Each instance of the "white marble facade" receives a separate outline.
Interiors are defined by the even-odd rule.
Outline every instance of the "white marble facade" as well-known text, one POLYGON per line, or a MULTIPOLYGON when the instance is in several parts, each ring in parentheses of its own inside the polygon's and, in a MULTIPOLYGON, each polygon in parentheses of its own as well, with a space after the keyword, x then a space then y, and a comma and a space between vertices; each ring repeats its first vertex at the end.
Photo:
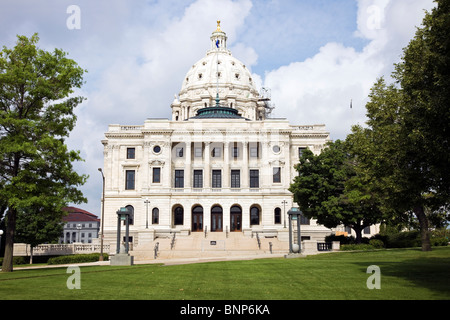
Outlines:
MULTIPOLYGON (((256 89, 248 69, 232 55, 226 46, 227 36, 218 26, 211 36, 211 47, 203 58, 194 64, 182 81, 181 91, 171 105, 172 119, 146 119, 142 125, 110 125, 104 139, 105 211, 104 232, 106 241, 115 242, 117 226, 117 209, 128 206, 134 212, 129 234, 136 246, 170 231, 188 235, 192 232, 235 232, 269 231, 275 234, 284 229, 288 210, 295 205, 288 189, 296 173, 294 166, 298 161, 300 152, 307 148, 318 154, 329 139, 329 133, 323 124, 290 125, 288 119, 270 118, 271 105, 267 95, 256 89)), ((323 240, 324 235, 332 231, 312 222, 303 227, 303 236, 312 240, 323 240)))

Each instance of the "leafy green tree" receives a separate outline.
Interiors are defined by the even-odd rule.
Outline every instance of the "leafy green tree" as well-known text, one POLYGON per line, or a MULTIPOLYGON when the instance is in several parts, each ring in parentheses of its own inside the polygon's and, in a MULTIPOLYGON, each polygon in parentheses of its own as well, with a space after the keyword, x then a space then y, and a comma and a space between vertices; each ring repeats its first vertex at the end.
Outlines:
POLYGON ((61 218, 62 214, 61 209, 48 207, 50 208, 26 208, 28 209, 18 211, 17 223, 16 227, 17 231, 15 238, 17 242, 26 243, 30 245, 30 264, 32 264, 33 258, 33 249, 39 244, 56 242, 63 232, 64 222, 61 218))
POLYGON ((0 203, 4 209, 0 214, 5 214, 6 223, 5 242, 5 253, 2 269, 5 273, 12 271, 13 246, 18 214, 19 210, 31 210, 39 214, 38 208, 61 208, 70 203, 78 203, 86 201, 78 187, 85 183, 87 177, 76 173, 73 169, 72 162, 82 160, 78 151, 68 150, 64 141, 76 124, 76 117, 73 112, 74 108, 83 101, 83 97, 73 96, 74 88, 82 87, 84 70, 77 65, 75 61, 68 59, 62 50, 56 49, 52 52, 45 51, 36 47, 39 35, 35 34, 29 38, 20 35, 13 50, 4 47, 0 54, 0 203))
POLYGON ((421 232, 422 250, 426 251, 431 250, 427 210, 436 211, 448 205, 450 197, 450 151, 449 147, 450 125, 450 0, 438 0, 436 8, 425 16, 422 27, 418 29, 415 36, 404 50, 404 54, 393 75, 396 84, 387 85, 382 78, 372 88, 369 102, 366 106, 368 119, 368 128, 354 127, 353 132, 348 138, 355 144, 361 165, 372 177, 372 186, 383 201, 386 211, 390 211, 393 220, 405 220, 412 211, 419 222, 421 232))
POLYGON ((330 228, 343 224, 353 229, 356 234, 356 242, 361 243, 363 229, 374 224, 381 222, 383 215, 380 209, 377 197, 370 193, 367 184, 367 177, 354 169, 358 166, 358 162, 351 152, 351 144, 338 140, 331 143, 317 156, 308 150, 304 152, 296 168, 299 174, 294 180, 289 189, 294 195, 294 199, 306 217, 317 219, 318 223, 330 228))

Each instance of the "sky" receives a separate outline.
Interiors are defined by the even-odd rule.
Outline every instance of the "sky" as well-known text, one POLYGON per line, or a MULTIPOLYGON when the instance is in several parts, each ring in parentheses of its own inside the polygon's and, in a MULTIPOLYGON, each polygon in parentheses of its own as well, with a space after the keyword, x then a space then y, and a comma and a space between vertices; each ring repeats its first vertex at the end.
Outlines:
POLYGON ((216 28, 216 21, 220 20, 222 29, 228 36, 228 47, 235 57, 246 64, 258 86, 269 89, 275 109, 271 116, 286 119, 295 125, 325 124, 332 140, 343 139, 350 133, 352 124, 365 124, 365 108, 371 88, 378 78, 385 77, 389 82, 395 63, 401 62, 402 50, 414 36, 416 30, 421 24, 426 10, 430 11, 436 4, 431 0, 150 0, 145 1, 105 0, 0 0, 0 46, 14 47, 18 35, 30 36, 37 31, 40 38, 38 46, 47 51, 62 49, 87 72, 84 76, 85 84, 73 94, 88 98, 76 108, 77 125, 66 142, 71 150, 79 150, 84 161, 73 164, 77 173, 90 175, 87 182, 81 189, 89 203, 75 205, 100 216, 101 204, 102 178, 98 168, 103 168, 103 147, 101 143, 109 124, 142 125, 147 118, 171 118, 171 103, 180 90, 183 79, 191 66, 205 55, 210 46, 210 35, 216 28))

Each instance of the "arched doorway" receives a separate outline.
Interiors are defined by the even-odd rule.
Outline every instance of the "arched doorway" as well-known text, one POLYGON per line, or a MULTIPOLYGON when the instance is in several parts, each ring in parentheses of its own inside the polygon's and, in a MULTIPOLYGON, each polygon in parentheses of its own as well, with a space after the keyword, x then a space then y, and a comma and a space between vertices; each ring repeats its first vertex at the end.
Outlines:
POLYGON ((203 207, 201 206, 194 206, 192 210, 192 232, 202 232, 203 230, 203 207))
POLYGON ((235 205, 230 208, 230 231, 233 232, 237 232, 242 231, 242 210, 240 206, 235 205))
POLYGON ((219 232, 223 231, 223 211, 221 206, 215 205, 217 206, 213 206, 211 210, 211 232, 219 232))

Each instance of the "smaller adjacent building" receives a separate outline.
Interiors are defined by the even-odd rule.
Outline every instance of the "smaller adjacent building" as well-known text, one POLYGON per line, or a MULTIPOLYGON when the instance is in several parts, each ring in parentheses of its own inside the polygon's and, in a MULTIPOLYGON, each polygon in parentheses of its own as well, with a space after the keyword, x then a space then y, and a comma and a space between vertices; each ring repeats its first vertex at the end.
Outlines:
POLYGON ((63 233, 60 238, 59 243, 64 243, 64 244, 77 242, 80 243, 92 243, 92 240, 98 238, 99 229, 100 225, 100 219, 95 215, 85 210, 74 207, 66 207, 62 209, 68 214, 62 219, 65 223, 63 233))

